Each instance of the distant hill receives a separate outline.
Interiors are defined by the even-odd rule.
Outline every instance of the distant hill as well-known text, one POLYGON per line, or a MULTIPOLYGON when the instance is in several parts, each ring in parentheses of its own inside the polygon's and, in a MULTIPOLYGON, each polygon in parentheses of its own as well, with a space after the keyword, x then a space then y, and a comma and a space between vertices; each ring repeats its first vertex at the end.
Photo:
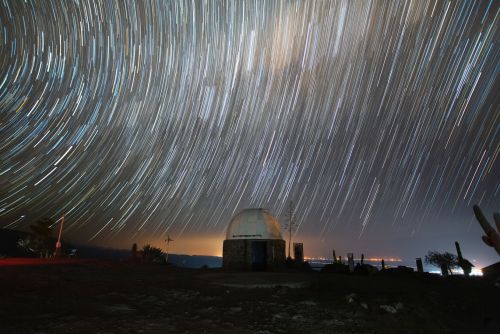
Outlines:
MULTIPOLYGON (((67 251, 71 249, 77 249, 77 256, 81 258, 98 259, 121 261, 127 260, 130 256, 130 250, 118 249, 68 243, 64 242, 62 247, 67 251)), ((18 240, 26 238, 30 233, 21 231, 6 229, 0 229, 0 256, 15 257, 36 257, 36 254, 30 254, 21 249, 17 246, 18 240)), ((211 268, 222 267, 222 258, 214 256, 169 254, 168 262, 178 267, 195 268, 200 268, 204 266, 211 268)), ((52 238, 54 245, 57 239, 52 238)))
POLYGON ((192 255, 185 255, 169 254, 168 262, 180 267, 193 268, 200 268, 206 266, 212 268, 222 267, 222 258, 214 256, 192 255))

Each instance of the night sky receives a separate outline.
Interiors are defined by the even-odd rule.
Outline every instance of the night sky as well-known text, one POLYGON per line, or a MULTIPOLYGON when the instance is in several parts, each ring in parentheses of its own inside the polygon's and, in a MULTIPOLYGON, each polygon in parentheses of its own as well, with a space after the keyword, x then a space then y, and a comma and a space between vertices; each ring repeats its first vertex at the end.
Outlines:
POLYGON ((224 231, 232 215, 247 207, 266 207, 284 223, 284 211, 290 200, 296 204, 298 229, 295 240, 304 242, 306 256, 329 256, 333 247, 339 254, 363 252, 369 256, 394 256, 412 260, 432 249, 454 251, 454 240, 460 241, 465 256, 483 266, 499 259, 494 250, 481 243, 482 231, 473 216, 472 205, 478 202, 489 219, 500 207, 499 1, 166 1, 0 1, 0 227, 26 230, 30 223, 42 217, 58 218, 65 212, 65 239, 127 249, 134 242, 150 242, 163 247, 166 235, 173 237, 172 250, 179 253, 221 254, 224 231))

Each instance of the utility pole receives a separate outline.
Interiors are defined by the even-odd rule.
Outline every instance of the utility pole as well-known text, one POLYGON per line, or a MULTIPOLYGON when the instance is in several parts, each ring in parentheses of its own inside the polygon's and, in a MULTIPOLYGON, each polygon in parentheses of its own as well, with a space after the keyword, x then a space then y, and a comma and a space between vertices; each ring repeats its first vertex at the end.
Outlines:
POLYGON ((285 216, 287 220, 285 227, 289 234, 288 247, 288 258, 291 258, 291 247, 292 233, 296 226, 296 222, 295 209, 294 205, 292 201, 290 201, 287 211, 285 216))
POLYGON ((62 254, 62 249, 61 238, 64 222, 64 213, 61 218, 60 217, 61 222, 59 230, 58 239, 56 243, 56 246, 54 256, 56 258, 60 258, 62 254))
POLYGON ((172 240, 173 241, 175 240, 171 239, 169 235, 167 235, 167 239, 165 240, 167 244, 166 253, 166 262, 168 262, 169 248, 169 244, 172 240))

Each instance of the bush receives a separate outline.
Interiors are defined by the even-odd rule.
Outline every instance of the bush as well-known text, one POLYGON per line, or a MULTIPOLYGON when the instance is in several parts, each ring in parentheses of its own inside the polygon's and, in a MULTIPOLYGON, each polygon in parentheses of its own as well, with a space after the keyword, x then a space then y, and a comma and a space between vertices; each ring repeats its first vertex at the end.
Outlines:
POLYGON ((29 253, 37 254, 41 258, 48 258, 53 250, 52 249, 49 244, 50 239, 52 232, 52 228, 54 221, 47 218, 38 220, 35 224, 29 226, 33 233, 25 238, 18 241, 18 247, 23 249, 29 253))
POLYGON ((161 263, 165 263, 165 256, 162 250, 163 249, 146 244, 148 245, 143 246, 143 247, 142 251, 144 255, 144 259, 146 262, 161 263))
POLYGON ((425 263, 433 265, 441 269, 443 276, 445 276, 452 273, 452 269, 458 268, 458 258, 454 254, 447 252, 442 253, 435 251, 429 251, 425 258, 425 263))

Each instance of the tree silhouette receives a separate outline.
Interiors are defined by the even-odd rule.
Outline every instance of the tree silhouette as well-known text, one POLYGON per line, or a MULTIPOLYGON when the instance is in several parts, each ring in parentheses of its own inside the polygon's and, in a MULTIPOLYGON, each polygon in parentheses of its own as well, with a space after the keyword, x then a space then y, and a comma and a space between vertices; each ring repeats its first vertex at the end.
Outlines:
POLYGON ((435 251, 429 251, 425 258, 425 262, 440 268, 442 272, 443 276, 446 276, 449 272, 451 275, 452 271, 451 270, 458 267, 458 260, 457 256, 451 253, 447 252, 442 253, 435 251))
POLYGON ((142 251, 144 255, 144 259, 148 262, 152 262, 161 263, 165 262, 165 258, 162 249, 146 244, 147 245, 143 246, 142 251))
POLYGON ((36 253, 42 258, 47 258, 49 255, 49 248, 50 250, 49 242, 52 232, 52 227, 55 223, 52 219, 44 218, 39 220, 33 224, 29 226, 32 232, 32 234, 28 236, 23 240, 19 240, 18 245, 26 250, 31 252, 36 253))

